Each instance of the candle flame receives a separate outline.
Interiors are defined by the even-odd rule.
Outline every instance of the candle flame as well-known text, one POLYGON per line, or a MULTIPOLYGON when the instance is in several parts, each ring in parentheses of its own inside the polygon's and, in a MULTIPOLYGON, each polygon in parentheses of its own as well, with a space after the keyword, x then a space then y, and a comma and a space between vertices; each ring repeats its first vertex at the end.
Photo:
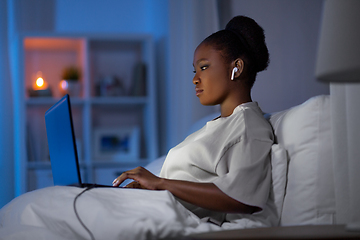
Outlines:
POLYGON ((33 84, 33 86, 32 86, 34 90, 44 90, 48 88, 48 84, 47 83, 44 79, 41 71, 38 71, 35 78, 36 79, 33 84))
POLYGON ((40 88, 44 87, 45 82, 44 82, 43 78, 39 77, 40 78, 37 78, 36 82, 36 86, 40 88))

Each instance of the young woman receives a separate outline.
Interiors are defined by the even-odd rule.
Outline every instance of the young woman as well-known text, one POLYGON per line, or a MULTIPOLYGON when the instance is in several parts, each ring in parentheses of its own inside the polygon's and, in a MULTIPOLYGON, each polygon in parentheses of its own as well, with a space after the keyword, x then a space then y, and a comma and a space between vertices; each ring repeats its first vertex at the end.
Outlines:
POLYGON ((225 29, 212 34, 201 43, 195 51, 193 62, 195 75, 193 79, 196 94, 203 105, 221 105, 221 116, 207 123, 202 129, 187 137, 182 143, 170 150, 162 168, 159 178, 141 167, 125 172, 113 181, 113 185, 117 186, 127 179, 135 180, 127 187, 137 187, 154 190, 168 190, 188 208, 201 218, 206 217, 217 223, 221 223, 232 218, 240 216, 232 213, 252 214, 263 210, 268 204, 271 181, 270 152, 274 137, 270 124, 263 118, 263 114, 256 102, 252 102, 251 95, 251 89, 255 81, 257 73, 265 69, 269 61, 269 56, 263 29, 252 19, 244 16, 237 16, 228 23, 225 29))

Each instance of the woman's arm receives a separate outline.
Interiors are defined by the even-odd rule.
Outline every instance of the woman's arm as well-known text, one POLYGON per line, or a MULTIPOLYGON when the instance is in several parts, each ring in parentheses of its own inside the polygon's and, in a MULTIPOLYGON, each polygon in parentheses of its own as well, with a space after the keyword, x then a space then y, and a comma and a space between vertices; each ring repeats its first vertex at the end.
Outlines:
POLYGON ((230 197, 224 193, 213 183, 201 183, 178 180, 172 180, 158 177, 141 167, 125 172, 113 181, 113 186, 119 186, 125 179, 132 179, 141 185, 142 188, 153 190, 167 190, 177 197, 185 201, 200 207, 216 211, 219 211, 231 213, 245 213, 250 214, 261 210, 260 208, 244 204, 230 197))

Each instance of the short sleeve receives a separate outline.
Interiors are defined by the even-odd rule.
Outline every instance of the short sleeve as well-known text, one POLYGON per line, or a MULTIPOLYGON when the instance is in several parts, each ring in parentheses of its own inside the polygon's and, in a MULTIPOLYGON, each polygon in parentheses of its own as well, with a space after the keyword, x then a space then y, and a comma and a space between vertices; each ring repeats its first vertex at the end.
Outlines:
POLYGON ((267 141, 255 139, 246 140, 246 137, 242 137, 226 149, 217 166, 216 171, 219 176, 214 182, 214 183, 219 189, 232 198, 245 204, 259 207, 263 209, 268 199, 271 185, 271 165, 270 158, 272 141, 267 141))

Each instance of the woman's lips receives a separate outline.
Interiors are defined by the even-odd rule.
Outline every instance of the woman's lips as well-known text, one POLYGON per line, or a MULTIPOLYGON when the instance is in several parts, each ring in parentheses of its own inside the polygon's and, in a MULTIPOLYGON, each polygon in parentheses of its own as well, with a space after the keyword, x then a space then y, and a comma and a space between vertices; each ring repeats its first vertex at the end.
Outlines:
POLYGON ((197 89, 196 87, 195 92, 196 90, 196 96, 200 95, 203 91, 202 89, 197 89))

